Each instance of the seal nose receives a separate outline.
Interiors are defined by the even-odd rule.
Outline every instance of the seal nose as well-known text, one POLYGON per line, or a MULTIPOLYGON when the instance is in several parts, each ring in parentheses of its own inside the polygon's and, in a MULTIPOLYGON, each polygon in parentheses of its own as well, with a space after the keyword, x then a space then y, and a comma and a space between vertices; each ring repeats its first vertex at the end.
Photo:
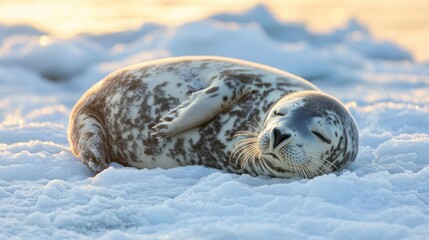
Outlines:
POLYGON ((273 143, 273 149, 274 149, 281 143, 286 140, 290 138, 292 136, 289 134, 282 134, 281 131, 276 128, 274 128, 273 131, 274 142, 273 143))

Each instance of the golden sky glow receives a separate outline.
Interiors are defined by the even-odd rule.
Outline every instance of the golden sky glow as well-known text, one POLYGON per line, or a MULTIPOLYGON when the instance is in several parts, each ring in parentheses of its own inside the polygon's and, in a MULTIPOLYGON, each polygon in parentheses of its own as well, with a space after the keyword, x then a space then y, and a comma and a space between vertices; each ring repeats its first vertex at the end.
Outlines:
POLYGON ((342 25, 351 17, 355 17, 369 26, 376 38, 392 40, 411 50, 418 60, 429 60, 429 51, 426 46, 429 41, 429 1, 423 0, 302 0, 268 0, 264 1, 252 0, 204 0, 200 1, 190 0, 162 0, 158 1, 148 0, 130 0, 126 1, 110 0, 0 0, 0 24, 21 24, 32 25, 61 37, 69 37, 81 32, 103 33, 137 28, 146 22, 157 22, 172 25, 177 25, 187 21, 200 19, 219 12, 239 12, 251 7, 260 2, 265 3, 277 17, 284 21, 304 22, 314 31, 325 31, 342 25))

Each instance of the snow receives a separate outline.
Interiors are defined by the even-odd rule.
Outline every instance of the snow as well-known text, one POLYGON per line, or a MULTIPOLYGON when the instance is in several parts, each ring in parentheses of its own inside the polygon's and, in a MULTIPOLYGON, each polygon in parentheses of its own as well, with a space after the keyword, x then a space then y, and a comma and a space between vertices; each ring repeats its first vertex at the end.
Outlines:
POLYGON ((55 39, 45 36, 38 37, 30 36, 13 36, 6 39, 3 43, 0 53, 1 57, 0 64, 5 65, 16 65, 25 67, 34 71, 46 78, 56 80, 56 79, 67 78, 82 72, 93 63, 101 58, 101 47, 98 46, 82 39, 61 40, 55 39), (43 59, 49 59, 47 62, 43 59))
POLYGON ((325 33, 313 33, 303 24, 278 22, 264 6, 260 5, 243 14, 221 14, 196 22, 189 22, 177 27, 147 24, 138 29, 102 35, 83 34, 70 39, 56 39, 28 26, 0 27, 0 236, 5 239, 143 239, 366 239, 425 239, 429 234, 429 63, 414 62, 411 53, 392 42, 381 42, 374 38, 364 25, 352 19, 341 28, 325 33), (95 177, 71 152, 67 140, 67 125, 71 108, 84 91, 112 71, 131 64, 164 57, 202 54, 236 57, 269 65, 300 75, 310 80, 324 91, 342 100, 355 117, 360 129, 361 143, 357 160, 342 172, 322 176, 311 179, 273 179, 232 174, 199 166, 192 166, 169 169, 138 170, 114 164, 95 177))

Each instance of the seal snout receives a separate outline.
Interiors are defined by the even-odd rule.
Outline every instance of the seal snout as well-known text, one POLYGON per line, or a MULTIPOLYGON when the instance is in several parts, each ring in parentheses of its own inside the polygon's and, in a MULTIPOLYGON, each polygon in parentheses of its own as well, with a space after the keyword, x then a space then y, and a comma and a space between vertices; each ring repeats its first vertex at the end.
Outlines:
POLYGON ((291 135, 287 133, 283 133, 277 128, 273 128, 272 132, 273 140, 273 149, 274 149, 278 146, 283 142, 290 138, 291 136, 291 135))

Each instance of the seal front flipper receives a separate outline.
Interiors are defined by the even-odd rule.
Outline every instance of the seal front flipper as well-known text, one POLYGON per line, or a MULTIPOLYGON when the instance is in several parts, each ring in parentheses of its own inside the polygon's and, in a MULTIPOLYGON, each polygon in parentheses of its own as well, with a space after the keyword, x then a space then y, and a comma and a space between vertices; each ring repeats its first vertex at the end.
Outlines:
POLYGON ((69 140, 71 144, 73 153, 74 155, 79 157, 89 168, 92 172, 96 174, 107 168, 110 162, 105 133, 102 125, 98 119, 94 116, 92 116, 84 113, 80 115, 75 119, 76 120, 71 122, 72 125, 69 130, 73 132, 73 134, 69 134, 70 138, 69 140))
POLYGON ((231 79, 219 80, 213 82, 205 89, 196 92, 191 95, 189 99, 168 112, 165 116, 160 119, 161 122, 153 127, 154 131, 151 135, 154 136, 173 136, 181 132, 206 123, 226 109, 237 102, 249 93, 251 92, 251 85, 246 85, 237 80, 231 79))

